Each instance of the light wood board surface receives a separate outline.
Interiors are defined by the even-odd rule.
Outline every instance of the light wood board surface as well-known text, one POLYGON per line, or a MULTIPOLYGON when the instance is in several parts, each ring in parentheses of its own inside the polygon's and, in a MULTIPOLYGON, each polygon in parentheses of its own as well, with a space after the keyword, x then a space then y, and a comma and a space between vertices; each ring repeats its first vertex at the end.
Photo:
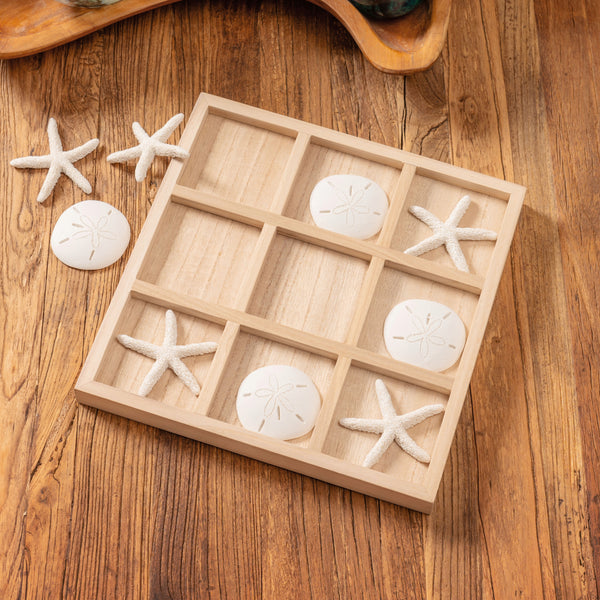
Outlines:
MULTIPOLYGON (((341 25, 311 4, 280 2, 210 2, 181 2, 109 28, 73 44, 35 57, 0 64, 0 90, 3 139, 0 162, 2 239, 0 505, 0 596, 4 598, 69 597, 94 598, 203 597, 596 598, 600 559, 598 353, 599 328, 597 166, 598 130, 599 9, 590 2, 464 0, 454 3, 446 48, 431 70, 406 78, 383 74, 368 64, 341 25), (94 198, 110 201, 127 215, 136 238, 167 166, 157 159, 144 183, 136 184, 131 167, 107 165, 107 153, 133 144, 131 124, 135 119, 152 132, 179 110, 189 114, 200 91, 206 91, 527 185, 525 208, 499 289, 434 509, 427 516, 76 404, 72 389, 125 263, 97 273, 79 273, 60 265, 49 252, 49 234, 60 212, 85 196, 64 177, 44 206, 34 201, 46 173, 16 171, 7 164, 12 157, 47 151, 46 124, 50 116, 57 118, 66 148, 100 136, 100 150, 76 164, 94 185, 94 198)), ((234 339, 236 331, 223 331, 221 339, 234 339)), ((345 454, 343 443, 331 451, 345 454)))

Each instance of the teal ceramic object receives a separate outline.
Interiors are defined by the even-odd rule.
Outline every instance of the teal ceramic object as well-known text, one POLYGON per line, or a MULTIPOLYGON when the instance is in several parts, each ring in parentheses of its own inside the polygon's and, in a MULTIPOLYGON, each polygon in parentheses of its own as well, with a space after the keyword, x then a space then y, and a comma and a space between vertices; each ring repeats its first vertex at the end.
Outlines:
POLYGON ((399 17, 404 15, 411 11, 419 5, 422 0, 350 0, 350 2, 360 10, 364 14, 370 17, 387 19, 399 17))

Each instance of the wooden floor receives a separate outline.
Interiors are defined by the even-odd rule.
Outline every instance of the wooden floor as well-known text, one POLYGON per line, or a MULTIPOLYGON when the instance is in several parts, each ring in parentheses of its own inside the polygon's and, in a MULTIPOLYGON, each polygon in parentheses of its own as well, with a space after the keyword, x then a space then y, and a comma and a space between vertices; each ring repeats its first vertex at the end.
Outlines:
POLYGON ((136 17, 67 46, 30 58, 0 63, 1 192, 0 203, 0 598, 298 598, 561 599, 598 598, 600 567, 600 287, 598 269, 600 258, 600 110, 600 5, 592 0, 455 0, 444 54, 429 71, 408 78, 384 74, 370 67, 339 23, 311 4, 281 0, 188 0, 136 17), (52 197, 41 206, 34 201, 45 173, 17 171, 8 165, 9 158, 47 151, 47 118, 57 118, 66 148, 98 135, 101 149, 77 164, 93 183, 94 197, 111 202, 126 214, 137 236, 167 165, 158 159, 144 183, 137 185, 129 168, 111 166, 104 160, 110 151, 132 145, 131 121, 138 120, 152 132, 178 111, 188 113, 203 90, 527 185, 526 202, 433 513, 426 516, 75 404, 73 386, 126 261, 103 271, 87 273, 64 268, 49 251, 50 232, 60 212, 85 196, 63 176, 52 197))

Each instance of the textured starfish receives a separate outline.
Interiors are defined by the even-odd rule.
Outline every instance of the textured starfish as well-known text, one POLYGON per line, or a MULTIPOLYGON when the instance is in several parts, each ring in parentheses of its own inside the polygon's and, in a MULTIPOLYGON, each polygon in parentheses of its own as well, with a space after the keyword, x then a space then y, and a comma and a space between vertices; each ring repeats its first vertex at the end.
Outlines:
POLYGON ((126 347, 155 360, 156 362, 145 377, 139 389, 139 395, 146 396, 169 367, 195 395, 199 394, 200 387, 196 379, 181 360, 182 358, 215 352, 217 344, 213 342, 196 343, 184 345, 177 345, 177 326, 175 314, 170 310, 166 310, 164 342, 160 346, 152 343, 136 339, 126 335, 117 336, 118 341, 126 347))
POLYGON ((188 157, 189 153, 181 147, 165 143, 172 133, 183 120, 184 115, 180 113, 171 118, 163 127, 150 136, 145 131, 137 121, 132 124, 133 132, 139 142, 139 145, 120 151, 114 152, 107 157, 108 163, 120 163, 139 158, 135 171, 135 177, 138 182, 143 181, 152 162, 156 156, 162 156, 173 157, 184 159, 188 157))
POLYGON ((496 240, 497 236, 496 232, 480 228, 459 228, 458 224, 466 212, 470 204, 470 197, 466 194, 459 201, 447 220, 443 222, 427 210, 418 206, 412 206, 409 211, 433 230, 433 235, 405 251, 406 254, 418 256, 444 245, 455 265, 460 271, 469 272, 468 266, 460 245, 459 240, 496 240))
POLYGON ((365 458, 362 466, 371 467, 379 461, 385 452, 394 441, 406 452, 416 460, 426 463, 430 463, 430 457, 428 453, 414 442, 406 430, 443 411, 445 406, 438 404, 425 406, 404 415, 398 415, 395 410, 389 393, 383 381, 378 379, 375 384, 378 401, 383 419, 349 418, 340 419, 339 423, 344 427, 354 430, 381 434, 381 437, 365 458))
POLYGON ((13 159, 10 163, 13 167, 22 168, 48 168, 48 173, 37 198, 37 202, 42 202, 49 197, 62 173, 66 175, 87 194, 91 193, 92 188, 88 180, 71 164, 81 159, 96 149, 99 143, 98 139, 93 139, 71 150, 64 151, 55 118, 50 118, 48 125, 48 134, 50 154, 41 156, 31 156, 13 159))

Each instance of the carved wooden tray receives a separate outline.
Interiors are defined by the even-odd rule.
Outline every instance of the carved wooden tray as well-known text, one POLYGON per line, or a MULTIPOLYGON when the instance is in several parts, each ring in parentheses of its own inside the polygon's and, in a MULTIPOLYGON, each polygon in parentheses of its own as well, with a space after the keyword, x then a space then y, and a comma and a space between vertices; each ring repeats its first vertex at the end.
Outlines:
MULTIPOLYGON (((367 18, 346 0, 308 0, 327 10, 342 22, 369 61, 377 68, 392 73, 408 73, 425 69, 433 63, 440 53, 446 36, 451 0, 429 0, 407 16, 395 20, 379 21, 367 18)), ((73 8, 54 0, 20 0, 16 2, 7 2, 2 4, 0 23, 0 60, 30 55, 64 44, 126 18, 154 8, 172 3, 177 0, 122 0, 116 4, 94 9, 73 8)))
POLYGON ((80 402, 424 512, 431 509, 448 455, 523 200, 524 187, 221 98, 202 94, 179 143, 191 152, 186 162, 172 160, 77 383, 76 393, 80 402), (236 414, 236 394, 243 379, 253 370, 271 364, 291 365, 307 373, 319 390, 322 406, 313 431, 286 443, 242 428, 236 414), (460 361, 441 374, 392 359, 383 344, 383 324, 387 313, 398 303, 415 297, 442 302, 460 315, 468 334, 460 361), (311 190, 322 177, 340 173, 363 175, 379 183, 391 202, 380 235, 363 241, 321 229, 311 219, 308 203, 311 190), (446 411, 409 430, 412 438, 432 456, 430 464, 419 463, 394 444, 372 469, 361 465, 377 436, 345 429, 338 424, 341 417, 379 417, 374 380, 383 379, 399 412, 406 413, 424 405, 443 403, 446 411), (220 344, 215 354, 185 359, 200 383, 201 393, 197 397, 171 372, 164 374, 147 398, 136 393, 153 360, 124 348, 115 337, 120 334, 161 343, 166 308, 177 312, 181 344, 210 340, 220 344), (417 203, 443 218, 466 192, 473 202, 461 225, 488 228, 499 233, 496 242, 463 244, 472 273, 458 271, 442 247, 418 258, 402 251, 428 235, 428 228, 408 213, 408 207, 417 203))

